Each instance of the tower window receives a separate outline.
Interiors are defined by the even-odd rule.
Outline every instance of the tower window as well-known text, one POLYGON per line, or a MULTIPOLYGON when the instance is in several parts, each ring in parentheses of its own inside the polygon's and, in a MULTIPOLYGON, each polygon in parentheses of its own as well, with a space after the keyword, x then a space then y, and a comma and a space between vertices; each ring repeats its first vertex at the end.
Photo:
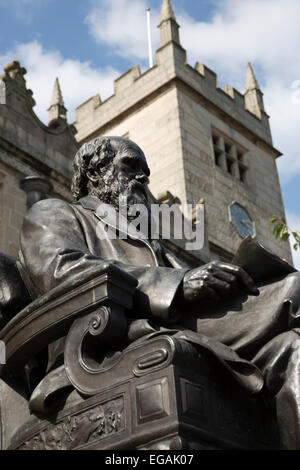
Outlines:
POLYGON ((237 159, 238 161, 243 163, 243 153, 242 153, 239 151, 237 151, 237 159))
POLYGON ((217 147, 219 146, 219 137, 215 135, 212 136, 214 146, 217 147))
POLYGON ((246 152, 240 148, 240 146, 228 138, 228 139, 221 134, 213 133, 212 138, 213 143, 215 164, 220 167, 225 171, 230 174, 235 178, 239 179, 243 183, 247 183, 247 177, 248 167, 245 161, 245 156, 246 152))
POLYGON ((225 141, 225 146, 224 144, 225 149, 225 153, 229 155, 231 155, 232 147, 234 147, 230 144, 226 142, 225 141))
POLYGON ((243 168, 239 168, 240 178, 240 180, 244 183, 248 182, 246 180, 246 174, 247 170, 243 168))
POLYGON ((215 160, 215 164, 218 166, 221 166, 221 162, 222 152, 221 150, 215 148, 214 151, 215 160))
POLYGON ((233 176, 234 174, 234 168, 235 160, 231 158, 226 157, 228 158, 226 159, 227 163, 227 169, 228 173, 232 174, 233 176))

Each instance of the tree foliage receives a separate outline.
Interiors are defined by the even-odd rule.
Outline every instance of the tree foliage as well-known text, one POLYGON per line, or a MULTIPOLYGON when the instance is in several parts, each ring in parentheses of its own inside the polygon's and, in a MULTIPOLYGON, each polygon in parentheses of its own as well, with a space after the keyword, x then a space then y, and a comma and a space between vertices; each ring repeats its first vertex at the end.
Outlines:
POLYGON ((275 238, 275 239, 279 239, 281 241, 286 241, 291 237, 293 237, 294 241, 293 247, 296 252, 300 247, 300 230, 296 230, 294 231, 289 228, 287 224, 285 219, 274 215, 270 220, 270 225, 272 225, 273 229, 273 234, 275 238))

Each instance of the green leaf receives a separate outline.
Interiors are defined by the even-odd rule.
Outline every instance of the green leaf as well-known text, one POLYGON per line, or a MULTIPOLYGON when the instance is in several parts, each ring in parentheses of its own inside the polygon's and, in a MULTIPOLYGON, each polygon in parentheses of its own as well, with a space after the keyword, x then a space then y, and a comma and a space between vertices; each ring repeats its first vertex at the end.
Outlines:
POLYGON ((300 243, 300 237, 299 233, 295 232, 292 232, 293 235, 295 240, 299 243, 300 243))
POLYGON ((281 239, 283 241, 289 240, 287 239, 291 236, 290 235, 287 230, 282 234, 281 239))
POLYGON ((293 245, 293 249, 296 251, 297 251, 299 247, 298 243, 296 243, 293 245))
POLYGON ((278 217, 274 215, 273 215, 269 221, 270 224, 273 224, 277 222, 278 221, 278 217))
POLYGON ((282 225, 279 232, 279 238, 282 242, 283 240, 284 235, 287 231, 286 227, 283 225, 282 225))
POLYGON ((274 228, 273 230, 273 234, 276 239, 279 238, 281 231, 283 227, 282 224, 278 223, 274 228))

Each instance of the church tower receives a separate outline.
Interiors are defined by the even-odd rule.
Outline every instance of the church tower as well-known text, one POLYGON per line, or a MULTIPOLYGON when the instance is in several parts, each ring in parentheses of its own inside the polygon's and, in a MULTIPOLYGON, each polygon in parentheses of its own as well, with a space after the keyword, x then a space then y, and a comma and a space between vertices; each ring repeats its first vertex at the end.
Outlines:
POLYGON ((159 28, 160 44, 156 54, 156 64, 142 75, 139 66, 134 67, 114 81, 114 95, 103 102, 98 94, 77 108, 75 125, 79 144, 97 136, 110 135, 127 136, 138 144, 144 151, 151 169, 150 190, 156 198, 163 200, 167 191, 184 203, 197 203, 200 199, 205 205, 205 223, 206 241, 204 249, 199 252, 185 253, 179 241, 174 240, 174 252, 190 263, 195 264, 217 258, 230 261, 244 236, 253 236, 268 249, 291 262, 289 243, 281 243, 273 238, 268 219, 274 214, 285 216, 276 164, 276 159, 282 155, 273 145, 268 116, 264 108, 263 97, 250 62, 246 72, 246 89, 244 95, 228 84, 223 91, 218 87, 216 74, 200 62, 193 67, 188 64, 186 54, 180 42, 179 28, 170 0, 163 0, 159 28))

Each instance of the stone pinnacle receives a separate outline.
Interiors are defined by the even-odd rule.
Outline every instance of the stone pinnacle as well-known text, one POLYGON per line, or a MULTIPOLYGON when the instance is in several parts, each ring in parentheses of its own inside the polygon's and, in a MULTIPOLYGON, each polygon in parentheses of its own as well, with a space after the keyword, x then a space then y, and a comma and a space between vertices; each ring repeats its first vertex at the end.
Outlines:
POLYGON ((64 106, 64 103, 60 86, 58 78, 56 78, 55 82, 52 96, 50 106, 53 106, 60 105, 64 106))
POLYGON ((248 62, 246 78, 246 92, 252 90, 256 89, 260 89, 260 88, 256 79, 252 66, 250 62, 248 62))
POLYGON ((175 17, 170 0, 163 0, 162 4, 161 15, 161 22, 172 19, 176 21, 175 17))

